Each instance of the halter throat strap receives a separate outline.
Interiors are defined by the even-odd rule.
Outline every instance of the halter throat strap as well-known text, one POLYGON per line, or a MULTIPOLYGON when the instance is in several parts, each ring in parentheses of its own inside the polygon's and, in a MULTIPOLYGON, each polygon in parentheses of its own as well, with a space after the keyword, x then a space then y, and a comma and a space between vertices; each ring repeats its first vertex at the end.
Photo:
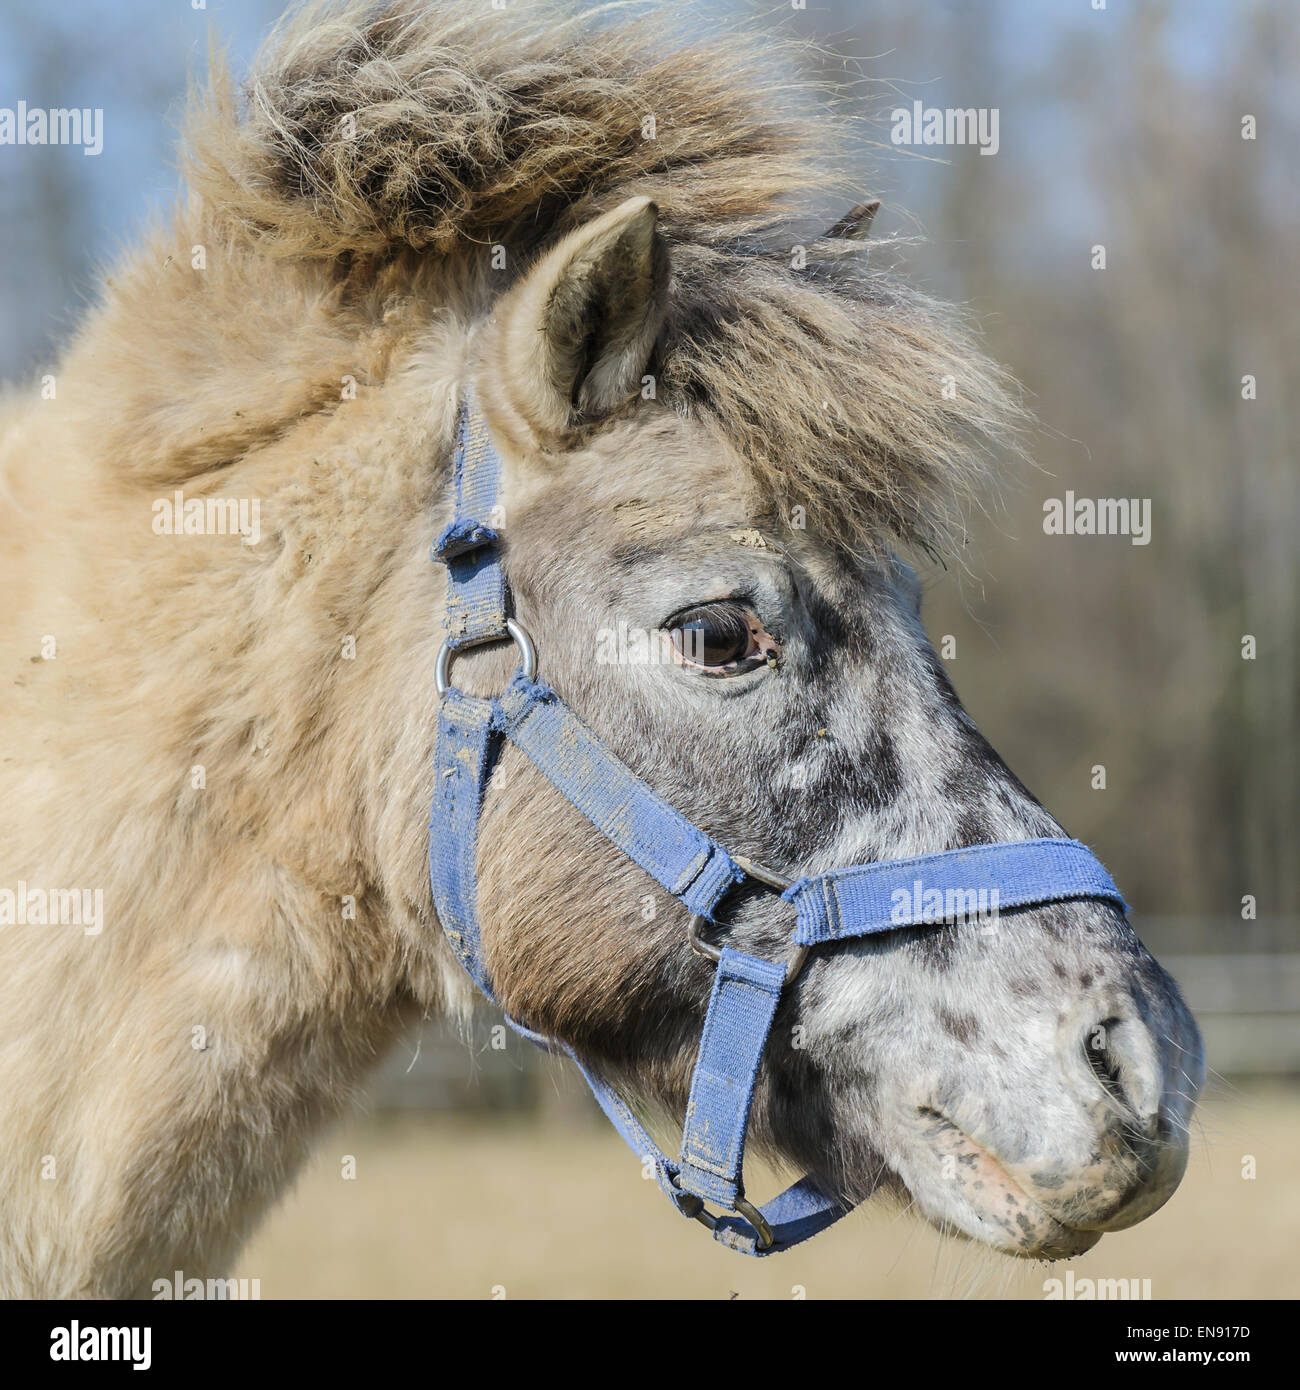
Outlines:
POLYGON ((743 1163, 750 1113, 766 1044, 784 991, 808 947, 879 933, 930 927, 946 919, 931 912, 933 891, 946 903, 950 892, 1013 909, 1078 898, 1099 898, 1125 912, 1125 903, 1105 870, 1085 846, 1063 838, 968 847, 937 854, 837 869, 789 883, 729 852, 677 811, 618 759, 537 674, 537 656, 525 631, 512 617, 496 519, 502 466, 482 416, 468 397, 461 411, 454 461, 455 516, 433 544, 433 558, 447 567, 446 637, 434 675, 440 699, 429 832, 430 885, 441 926, 462 965, 485 996, 496 1003, 484 959, 477 905, 477 840, 483 800, 502 738, 510 740, 598 831, 692 913, 692 943, 697 923, 713 920, 722 898, 747 875, 783 889, 781 897, 796 910, 790 965, 723 948, 696 947, 718 959, 676 1160, 664 1154, 614 1087, 570 1048, 506 1016, 513 1029, 539 1046, 572 1057, 603 1111, 682 1214, 708 1224, 716 1240, 747 1255, 765 1255, 790 1248, 826 1228, 852 1208, 805 1177, 760 1209, 744 1196, 743 1163), (514 639, 521 652, 520 670, 500 697, 464 695, 449 680, 453 657, 467 647, 514 639))

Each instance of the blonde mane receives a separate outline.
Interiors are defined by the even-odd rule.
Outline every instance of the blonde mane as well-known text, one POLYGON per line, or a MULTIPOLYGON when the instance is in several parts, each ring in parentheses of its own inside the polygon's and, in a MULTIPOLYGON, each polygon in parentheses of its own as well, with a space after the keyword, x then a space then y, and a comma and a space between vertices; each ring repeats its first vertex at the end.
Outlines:
POLYGON ((896 537, 937 548, 952 542, 993 445, 1013 443, 1019 411, 1000 370, 979 352, 955 315, 871 266, 865 243, 838 237, 801 244, 792 220, 842 181, 855 129, 795 87, 795 45, 722 29, 709 33, 680 6, 605 7, 592 18, 550 0, 494 10, 406 1, 324 0, 295 9, 270 37, 240 100, 218 64, 211 90, 193 103, 185 152, 189 183, 228 232, 262 252, 268 277, 284 272, 275 261, 326 261, 357 285, 381 275, 416 274, 431 258, 456 267, 469 304, 481 310, 538 251, 577 225, 636 194, 655 199, 674 265, 672 305, 655 372, 660 400, 715 421, 741 454, 775 517, 804 524, 850 548, 896 537), (509 254, 505 276, 487 271, 494 246, 509 254))

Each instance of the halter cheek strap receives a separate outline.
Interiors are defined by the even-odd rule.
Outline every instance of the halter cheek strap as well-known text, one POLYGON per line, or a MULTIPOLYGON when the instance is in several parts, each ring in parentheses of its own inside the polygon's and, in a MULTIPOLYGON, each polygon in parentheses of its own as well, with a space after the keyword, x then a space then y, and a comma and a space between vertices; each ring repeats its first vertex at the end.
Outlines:
POLYGON ((746 1200, 742 1165, 749 1117, 765 1046, 784 990, 812 946, 948 920, 935 902, 993 903, 995 910, 1080 898, 1104 899, 1125 912, 1126 905, 1106 871, 1086 847, 1069 839, 1045 839, 986 845, 841 869, 791 882, 726 850, 680 814, 609 751, 537 674, 537 656, 525 630, 508 615, 509 594, 491 518, 498 499, 501 464, 482 417, 467 400, 462 412, 454 461, 455 515, 432 549, 448 570, 447 635, 434 674, 441 701, 436 743, 429 848, 432 893, 441 925, 464 968, 489 1000, 496 1002, 483 960, 476 900, 477 831, 485 791, 502 738, 514 743, 595 828, 691 911, 690 943, 717 961, 677 1159, 664 1155, 618 1092, 565 1044, 533 1032, 507 1015, 511 1027, 539 1046, 573 1058, 603 1111, 682 1214, 706 1223, 720 1242, 745 1254, 762 1255, 789 1248, 819 1232, 852 1209, 805 1177, 760 1209, 746 1200), (708 947, 697 934, 729 890, 747 877, 774 888, 797 911, 788 961, 772 962, 731 949, 708 947), (450 664, 459 650, 504 639, 517 642, 521 667, 502 695, 489 699, 466 695, 450 684, 450 664))

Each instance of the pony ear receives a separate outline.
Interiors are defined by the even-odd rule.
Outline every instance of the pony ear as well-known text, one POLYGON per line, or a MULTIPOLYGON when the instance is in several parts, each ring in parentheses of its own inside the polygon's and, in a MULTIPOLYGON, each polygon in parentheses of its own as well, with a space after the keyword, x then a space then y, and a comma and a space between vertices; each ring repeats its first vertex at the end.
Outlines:
POLYGON ((509 293, 498 310, 501 383, 512 404, 539 436, 558 436, 587 420, 597 419, 624 403, 638 390, 665 316, 669 273, 668 252, 657 230, 657 207, 648 197, 636 197, 585 224, 552 248, 509 293))
POLYGON ((865 240, 869 235, 871 226, 875 216, 881 205, 878 199, 856 206, 841 218, 822 235, 824 240, 844 239, 853 240, 865 240))

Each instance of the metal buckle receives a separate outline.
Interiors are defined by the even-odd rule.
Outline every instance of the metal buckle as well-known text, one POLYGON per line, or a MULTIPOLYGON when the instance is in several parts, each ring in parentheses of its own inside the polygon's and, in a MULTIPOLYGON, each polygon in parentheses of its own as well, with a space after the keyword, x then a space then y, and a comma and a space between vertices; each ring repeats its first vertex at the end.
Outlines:
MULTIPOLYGON (((780 892, 792 886, 793 880, 784 877, 750 859, 734 854, 732 859, 746 875, 780 892)), ((721 949, 701 939, 698 932, 706 920, 703 914, 697 913, 691 916, 687 928, 687 939, 693 950, 716 963, 721 958, 721 949)), ((786 966, 785 984, 789 985, 803 967, 811 948, 805 945, 797 947, 795 953, 786 966)))
MULTIPOLYGON (((769 1224, 759 1209, 742 1196, 737 1196, 734 1205, 735 1211, 751 1224, 757 1235, 756 1249, 766 1251, 775 1244, 775 1236, 769 1224)), ((702 1223, 711 1231, 715 1231, 719 1222, 719 1218, 707 1210, 702 1199, 695 1194, 684 1193, 681 1195, 693 1197, 695 1202, 694 1208, 684 1214, 702 1223)))
MULTIPOLYGON (((449 641, 444 640, 437 654, 434 673, 435 687, 439 697, 445 696, 450 688, 449 675, 451 660, 455 654, 468 648, 491 644, 506 639, 499 635, 492 635, 452 646, 449 641)), ((535 647, 529 634, 521 625, 512 619, 506 618, 507 635, 513 639, 519 649, 521 660, 520 670, 527 679, 534 679, 537 671, 537 656, 535 647)))

